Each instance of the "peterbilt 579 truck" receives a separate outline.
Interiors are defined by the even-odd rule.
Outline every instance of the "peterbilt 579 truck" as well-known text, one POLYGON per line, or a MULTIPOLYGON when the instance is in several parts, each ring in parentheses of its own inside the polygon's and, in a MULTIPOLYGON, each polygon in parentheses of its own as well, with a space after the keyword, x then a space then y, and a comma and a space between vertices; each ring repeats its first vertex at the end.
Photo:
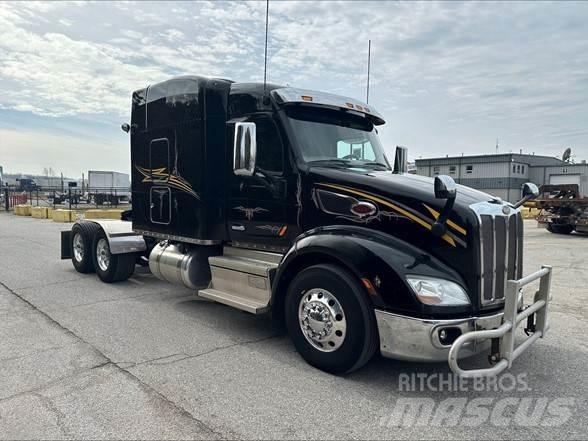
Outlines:
POLYGON ((378 351, 385 357, 416 361, 448 361, 453 372, 466 377, 495 375, 508 368, 519 355, 546 332, 551 268, 546 266, 523 278, 523 223, 518 206, 538 193, 534 184, 524 184, 522 200, 515 205, 456 183, 448 176, 428 178, 406 173, 406 149, 397 147, 392 165, 386 157, 376 129, 385 120, 371 105, 342 96, 269 84, 238 83, 227 80, 192 76, 176 78, 133 92, 131 122, 121 127, 130 134, 132 173, 132 211, 124 213, 121 220, 80 220, 61 235, 62 258, 70 258, 79 273, 95 272, 102 281, 110 283, 128 279, 138 264, 147 265, 155 277, 194 289, 196 295, 255 314, 269 313, 275 322, 284 325, 300 355, 314 367, 337 374, 358 370, 378 351), (461 368, 460 359, 487 350, 488 364, 474 369, 461 368), (523 305, 522 286, 540 279, 538 291, 528 306, 523 305), (515 329, 523 321, 528 338, 515 347, 515 329))

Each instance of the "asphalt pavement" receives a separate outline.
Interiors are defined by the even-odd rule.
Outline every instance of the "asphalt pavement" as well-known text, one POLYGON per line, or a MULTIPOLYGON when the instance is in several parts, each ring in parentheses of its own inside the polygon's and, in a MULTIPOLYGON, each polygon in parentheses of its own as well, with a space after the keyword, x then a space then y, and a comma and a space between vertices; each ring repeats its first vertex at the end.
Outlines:
MULTIPOLYGON (((547 264, 554 266, 550 333, 517 359, 502 384, 462 385, 427 380, 452 379, 447 364, 422 364, 385 360, 378 356, 359 372, 337 378, 308 366, 297 353, 286 335, 276 332, 267 316, 255 316, 195 297, 194 292, 156 280, 146 268, 138 268, 131 280, 115 284, 102 284, 95 275, 77 274, 69 261, 59 260, 59 232, 70 225, 0 213, 0 439, 325 439, 348 438, 371 439, 523 439, 588 439, 588 236, 558 236, 536 227, 534 221, 525 221, 525 274, 547 264), (468 418, 476 403, 479 419, 468 418)), ((483 356, 467 362, 480 363, 483 356)))

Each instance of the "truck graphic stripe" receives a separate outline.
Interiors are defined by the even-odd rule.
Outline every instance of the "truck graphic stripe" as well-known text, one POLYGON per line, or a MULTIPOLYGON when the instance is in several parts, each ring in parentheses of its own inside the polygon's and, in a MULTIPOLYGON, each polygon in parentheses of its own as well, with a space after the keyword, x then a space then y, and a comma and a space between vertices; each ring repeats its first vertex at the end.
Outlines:
MULTIPOLYGON (((467 235, 467 231, 463 228, 452 221, 451 220, 447 220, 447 225, 455 230, 465 236, 467 235)), ((423 204, 428 211, 434 216, 435 220, 440 216, 440 213, 431 207, 425 204, 423 204)))
POLYGON ((142 182, 146 183, 150 182, 160 184, 166 184, 171 187, 175 188, 189 194, 199 200, 200 200, 200 196, 194 191, 188 182, 178 175, 168 174, 166 167, 154 169, 149 169, 135 165, 135 167, 143 176, 142 182))
MULTIPOLYGON (((388 207, 403 215, 418 224, 430 231, 432 230, 432 224, 424 220, 403 208, 387 200, 377 196, 354 189, 335 184, 320 183, 320 185, 345 191, 364 197, 388 207)), ((454 247, 456 247, 455 240, 448 234, 444 234, 441 238, 454 247)))

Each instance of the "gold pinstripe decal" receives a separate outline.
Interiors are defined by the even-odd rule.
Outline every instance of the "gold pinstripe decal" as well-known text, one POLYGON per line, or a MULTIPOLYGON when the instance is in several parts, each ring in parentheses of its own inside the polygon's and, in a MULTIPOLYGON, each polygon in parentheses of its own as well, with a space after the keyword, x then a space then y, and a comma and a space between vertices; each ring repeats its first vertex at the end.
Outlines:
MULTIPOLYGON (((447 225, 455 230, 465 236, 467 235, 467 231, 463 228, 452 221, 451 220, 447 220, 447 225)), ((429 211, 434 217, 436 220, 440 215, 440 213, 431 207, 423 203, 423 204, 429 211)))
MULTIPOLYGON (((404 209, 384 199, 358 190, 335 184, 319 183, 319 185, 349 192, 361 196, 389 207, 430 231, 432 230, 432 225, 424 220, 404 209)), ((454 239, 446 233, 441 238, 454 247, 456 247, 454 239)))
POLYGON ((198 199, 200 199, 200 197, 182 177, 174 175, 168 175, 167 170, 165 167, 154 169, 152 170, 138 166, 134 166, 144 176, 142 182, 148 182, 165 184, 185 192, 198 199))

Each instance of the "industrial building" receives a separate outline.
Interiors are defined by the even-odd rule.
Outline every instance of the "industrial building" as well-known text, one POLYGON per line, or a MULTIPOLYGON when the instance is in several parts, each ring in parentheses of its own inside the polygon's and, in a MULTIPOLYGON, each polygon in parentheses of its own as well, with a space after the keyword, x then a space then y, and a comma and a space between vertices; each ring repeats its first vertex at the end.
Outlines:
POLYGON ((557 158, 537 155, 508 153, 504 154, 461 156, 421 159, 416 160, 417 174, 432 177, 439 175, 447 175, 451 177, 458 183, 478 189, 511 202, 515 202, 521 198, 521 186, 526 182, 532 182, 539 186, 545 184, 579 184, 581 195, 588 196, 588 164, 584 161, 578 164, 573 164, 557 158))

